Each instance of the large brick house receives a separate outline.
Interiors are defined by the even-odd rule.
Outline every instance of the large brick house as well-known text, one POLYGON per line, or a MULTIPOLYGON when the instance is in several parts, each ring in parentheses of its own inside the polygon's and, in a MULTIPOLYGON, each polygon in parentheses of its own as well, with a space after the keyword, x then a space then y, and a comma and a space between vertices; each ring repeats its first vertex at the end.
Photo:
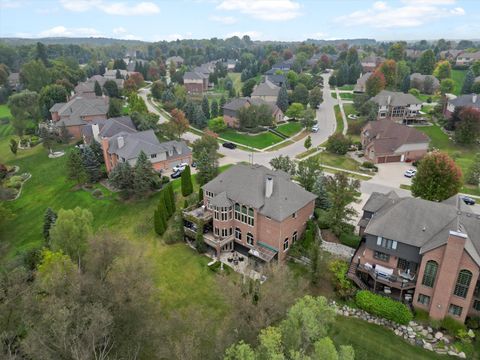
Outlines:
POLYGON ((265 81, 255 86, 251 95, 251 98, 255 98, 274 103, 277 101, 278 95, 280 91, 280 87, 274 84, 274 83, 267 79, 265 79, 265 81))
POLYGON ((98 82, 102 89, 107 80, 115 81, 117 85, 118 89, 123 89, 123 85, 124 81, 123 79, 109 79, 104 77, 100 75, 95 75, 85 81, 86 82, 81 82, 76 86, 74 90, 76 95, 86 98, 96 98, 95 89, 95 82, 98 82))
POLYGON ((465 52, 457 56, 455 65, 460 66, 468 66, 474 63, 475 61, 480 60, 480 51, 476 51, 478 52, 471 53, 467 53, 465 52))
POLYGON ((284 116, 283 113, 279 107, 275 103, 267 102, 261 99, 257 98, 241 97, 243 98, 236 98, 225 104, 223 108, 223 114, 224 121, 226 125, 233 128, 237 128, 240 126, 238 113, 240 109, 254 105, 266 105, 270 108, 272 112, 273 122, 276 123, 281 122, 284 116))
POLYGON ((462 322, 469 316, 480 316, 480 284, 479 280, 480 266, 480 216, 471 212, 458 195, 440 203, 425 200, 418 198, 401 198, 393 192, 387 194, 373 193, 363 208, 363 216, 359 223, 362 240, 352 259, 348 275, 361 288, 383 293, 402 301, 410 303, 416 308, 427 311, 432 319, 441 319, 448 316, 462 322))
POLYGON ((236 250, 245 254, 257 264, 268 263, 273 260, 284 261, 289 249, 293 243, 301 238, 306 227, 307 220, 313 215, 315 199, 315 195, 305 190, 291 180, 289 175, 282 171, 274 171, 259 165, 240 164, 234 166, 222 173, 202 187, 204 195, 203 205, 199 208, 184 212, 185 226, 185 233, 188 238, 196 239, 196 224, 200 219, 205 223, 209 231, 204 234, 204 240, 218 258, 222 252, 236 250))
POLYGON ((366 160, 376 163, 398 162, 420 160, 428 151, 429 143, 430 139, 423 133, 411 127, 401 124, 395 123, 389 120, 384 119, 380 120, 368 122, 362 130, 361 135, 361 141, 366 160))
POLYGON ((415 88, 424 93, 431 94, 435 93, 440 87, 440 82, 435 76, 431 75, 425 75, 418 73, 414 73, 410 75, 410 87, 415 88))
POLYGON ((131 116, 123 116, 119 117, 111 118, 104 120, 96 120, 82 127, 82 136, 85 144, 91 144, 93 140, 100 144, 102 143, 102 139, 111 137, 121 132, 137 132, 136 127, 130 117, 131 116))
POLYGON ((58 103, 54 105, 50 109, 52 120, 57 129, 64 125, 71 136, 76 139, 81 139, 82 135, 82 127, 94 121, 107 119, 107 115, 109 104, 109 97, 88 97, 76 96, 66 103, 58 103))
POLYGON ((474 94, 468 94, 464 95, 461 95, 457 97, 453 98, 447 100, 447 105, 445 108, 444 115, 448 118, 450 118, 457 107, 460 108, 472 108, 480 110, 480 95, 474 94))
POLYGON ((183 79, 184 85, 188 93, 200 93, 204 92, 208 90, 209 82, 209 76, 200 72, 192 71, 190 72, 185 72, 183 79))
POLYGON ((372 74, 371 72, 366 72, 368 73, 363 74, 357 79, 356 84, 353 90, 354 93, 365 93, 366 91, 366 83, 372 74))
POLYGON ((110 137, 104 136, 101 143, 107 172, 110 172, 119 162, 127 162, 132 166, 134 166, 139 155, 143 151, 147 156, 152 164, 153 168, 158 171, 170 169, 176 165, 183 163, 191 164, 192 160, 192 155, 191 151, 183 141, 171 141, 160 143, 153 130, 141 131, 127 131, 123 130, 110 137))
POLYGON ((365 73, 368 72, 373 72, 380 64, 386 60, 385 58, 378 56, 371 55, 361 60, 362 71, 365 73))
POLYGON ((378 105, 378 114, 377 119, 387 119, 399 122, 407 122, 416 120, 420 113, 422 102, 412 95, 399 92, 395 92, 383 90, 370 100, 378 105))

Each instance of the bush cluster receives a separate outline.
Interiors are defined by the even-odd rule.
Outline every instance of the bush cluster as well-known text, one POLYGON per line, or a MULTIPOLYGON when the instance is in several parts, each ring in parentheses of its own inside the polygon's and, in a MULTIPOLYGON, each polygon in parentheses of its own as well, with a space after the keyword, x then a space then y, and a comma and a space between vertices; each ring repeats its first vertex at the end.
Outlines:
POLYGON ((335 260, 330 262, 329 269, 332 274, 334 278, 335 289, 338 294, 341 298, 348 298, 354 295, 356 289, 352 282, 347 278, 347 274, 349 265, 346 261, 340 260, 335 260))
POLYGON ((360 243, 361 237, 353 233, 343 232, 345 233, 340 234, 340 235, 339 239, 341 244, 351 247, 356 249, 360 243))
POLYGON ((466 326, 462 323, 458 321, 451 317, 448 316, 441 320, 440 325, 441 328, 446 330, 449 334, 456 335, 459 331, 467 329, 466 328, 466 326))
POLYGON ((394 300, 378 295, 366 290, 361 290, 356 295, 356 303, 358 307, 372 314, 400 324, 408 324, 413 319, 413 315, 406 305, 394 300))

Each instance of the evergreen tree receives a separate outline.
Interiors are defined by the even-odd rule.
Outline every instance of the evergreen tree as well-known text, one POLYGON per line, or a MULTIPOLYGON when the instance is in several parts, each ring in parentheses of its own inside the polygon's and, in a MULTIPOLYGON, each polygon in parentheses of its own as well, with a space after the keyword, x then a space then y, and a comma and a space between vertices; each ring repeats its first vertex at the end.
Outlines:
POLYGON ((49 206, 44 213, 43 236, 47 243, 48 245, 50 238, 50 230, 55 223, 55 222, 57 218, 57 215, 49 206))
POLYGON ((156 209, 154 212, 154 227, 155 231, 159 236, 163 235, 166 230, 166 220, 164 216, 164 211, 163 213, 160 209, 156 209))
POLYGON ((228 92, 229 99, 230 98, 235 98, 237 95, 235 89, 232 87, 231 87, 228 92))
POLYGON ((16 141, 13 137, 12 139, 11 137, 9 147, 11 151, 14 155, 16 155, 18 150, 18 144, 17 139, 16 141))
POLYGON ((191 178, 191 173, 190 168, 191 167, 187 166, 181 175, 181 188, 182 194, 184 197, 190 195, 193 191, 193 186, 191 178))
POLYGON ((205 117, 207 120, 211 118, 210 113, 210 108, 208 98, 205 96, 204 96, 202 101, 201 108, 203 112, 205 117))
POLYGON ((282 84, 280 91, 279 91, 276 104, 282 111, 284 113, 287 111, 289 103, 288 100, 288 95, 287 91, 286 86, 285 84, 282 84))
POLYGON ((109 180, 112 185, 123 192, 124 196, 129 197, 133 191, 133 187, 134 177, 133 170, 128 162, 122 162, 117 164, 114 169, 110 172, 109 176, 109 180))
POLYGON ((116 79, 122 79, 122 77, 121 73, 119 69, 117 69, 116 72, 116 79))
POLYGON ((462 88, 461 93, 463 94, 467 94, 471 93, 473 84, 474 84, 475 79, 475 75, 472 69, 469 69, 466 74, 464 82, 462 88))
POLYGON ((97 158, 97 156, 88 145, 84 150, 82 158, 83 158, 83 164, 88 177, 88 182, 95 183, 99 181, 101 177, 100 163, 97 158))
POLYGON ((201 129, 205 128, 207 124, 207 119, 201 107, 197 105, 196 107, 195 105, 194 118, 194 122, 195 126, 201 129))
POLYGON ((89 147, 92 150, 96 157, 97 161, 101 164, 103 161, 104 160, 103 155, 103 151, 100 144, 97 141, 93 140, 89 147))
POLYGON ((225 115, 224 114, 224 110, 223 108, 226 103, 226 100, 224 96, 222 94, 222 98, 221 96, 219 104, 219 109, 218 114, 221 116, 225 115))
POLYGON ((169 196, 169 197, 173 211, 174 213, 176 209, 175 200, 175 196, 172 184, 170 183, 166 186, 169 196))
POLYGON ((210 112, 211 118, 216 118, 218 115, 218 102, 214 99, 213 98, 210 108, 211 108, 210 112))
POLYGON ((325 186, 325 178, 323 175, 317 177, 313 186, 312 193, 314 193, 317 197, 315 201, 317 207, 323 210, 328 210, 330 207, 330 203, 328 193, 325 186))
POLYGON ((133 185, 133 191, 136 196, 141 196, 145 194, 151 190, 152 186, 152 182, 155 175, 151 163, 148 159, 145 153, 141 151, 138 157, 134 168, 133 185))
POLYGON ((198 196, 198 200, 199 202, 203 202, 204 195, 202 187, 199 188, 198 196))
POLYGON ((189 122, 193 124, 195 123, 194 118, 195 109, 195 105, 193 102, 189 101, 188 100, 184 107, 184 112, 185 116, 189 122))
POLYGON ((401 87, 402 92, 407 93, 410 89, 410 76, 408 73, 404 78, 402 84, 402 89, 401 87))
POLYGON ((417 71, 425 75, 430 75, 433 73, 436 61, 434 52, 430 49, 429 49, 422 53, 422 54, 418 60, 417 61, 417 71))
POLYGON ((94 91, 96 96, 102 96, 102 89, 99 83, 97 82, 99 81, 95 81, 94 86, 94 91))
POLYGON ((159 208, 163 208, 165 209, 164 213, 167 220, 171 217, 173 213, 173 209, 169 198, 169 194, 166 190, 165 188, 160 191, 159 204, 159 208))
POLYGON ((78 148, 74 148, 68 153, 67 158, 66 167, 67 165, 67 178, 74 180, 79 184, 84 183, 88 178, 80 151, 78 148))
POLYGON ((306 139, 304 143, 304 147, 308 150, 312 145, 312 142, 310 134, 306 139))

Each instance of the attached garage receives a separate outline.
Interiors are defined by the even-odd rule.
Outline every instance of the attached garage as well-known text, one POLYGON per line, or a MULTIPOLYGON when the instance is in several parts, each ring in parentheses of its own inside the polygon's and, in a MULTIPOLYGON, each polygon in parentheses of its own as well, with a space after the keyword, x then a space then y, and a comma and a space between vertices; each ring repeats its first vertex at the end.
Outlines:
POLYGON ((381 156, 377 157, 377 163, 386 163, 395 162, 399 162, 401 161, 401 157, 400 155, 397 155, 393 156, 381 156))

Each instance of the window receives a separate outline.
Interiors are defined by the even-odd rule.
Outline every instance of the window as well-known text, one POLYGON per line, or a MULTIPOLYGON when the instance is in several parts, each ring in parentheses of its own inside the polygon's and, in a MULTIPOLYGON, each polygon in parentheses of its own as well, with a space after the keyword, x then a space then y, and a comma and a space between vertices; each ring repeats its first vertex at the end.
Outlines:
POLYGON ((475 287, 474 294, 475 297, 480 297, 480 280, 478 280, 475 287))
POLYGON ((480 301, 478 300, 474 300, 473 305, 473 307, 476 311, 480 311, 480 301))
POLYGON ((454 291, 454 295, 464 298, 466 298, 469 288, 470 283, 472 278, 472 274, 470 271, 466 270, 461 270, 459 273, 454 291))
POLYGON ((452 315, 460 317, 462 313, 462 307, 452 304, 450 304, 449 309, 449 313, 452 315))
POLYGON ((252 234, 251 233, 247 233, 247 242, 248 244, 253 246, 254 244, 254 239, 252 234))
POLYGON ((416 272, 418 264, 414 262, 411 262, 407 260, 400 258, 398 259, 397 268, 407 271, 410 270, 410 272, 416 272))
POLYGON ((404 114, 404 108, 400 106, 396 106, 398 107, 394 107, 392 111, 392 117, 396 117, 403 116, 404 114))
POLYGON ((397 241, 392 240, 388 239, 378 236, 377 239, 377 245, 383 247, 387 249, 391 249, 396 250, 397 248, 397 241))
POLYGON ((289 247, 289 241, 288 243, 289 238, 287 238, 284 240, 283 249, 285 252, 289 247))
POLYGON ((206 197, 210 198, 214 197, 214 194, 213 193, 209 191, 205 191, 205 193, 206 197))
POLYGON ((219 236, 219 228, 215 227, 214 230, 214 234, 218 236, 219 236))
POLYGON ((236 203, 234 207, 234 216, 235 220, 241 221, 243 223, 247 224, 251 226, 254 226, 254 209, 252 208, 247 207, 247 206, 236 203))
POLYGON ((433 287, 435 282, 436 275, 438 268, 438 263, 432 260, 428 260, 426 264, 424 273, 422 281, 422 285, 429 287, 433 287))
POLYGON ((241 229, 237 228, 235 228, 235 239, 240 240, 242 239, 242 234, 241 229))
POLYGON ((292 236, 292 244, 296 242, 297 240, 298 235, 297 231, 294 231, 293 235, 292 236))
POLYGON ((419 294, 418 299, 418 303, 422 304, 423 305, 428 306, 430 303, 430 296, 425 295, 421 294, 419 294))
POLYGON ((150 157, 152 158, 156 158, 157 156, 157 154, 151 154, 150 157))
POLYGON ((293 219, 297 218, 297 214, 295 211, 292 215, 292 218, 295 218, 293 219))
POLYGON ((374 251, 374 258, 375 258, 382 261, 388 262, 390 258, 390 255, 377 251, 374 251))

